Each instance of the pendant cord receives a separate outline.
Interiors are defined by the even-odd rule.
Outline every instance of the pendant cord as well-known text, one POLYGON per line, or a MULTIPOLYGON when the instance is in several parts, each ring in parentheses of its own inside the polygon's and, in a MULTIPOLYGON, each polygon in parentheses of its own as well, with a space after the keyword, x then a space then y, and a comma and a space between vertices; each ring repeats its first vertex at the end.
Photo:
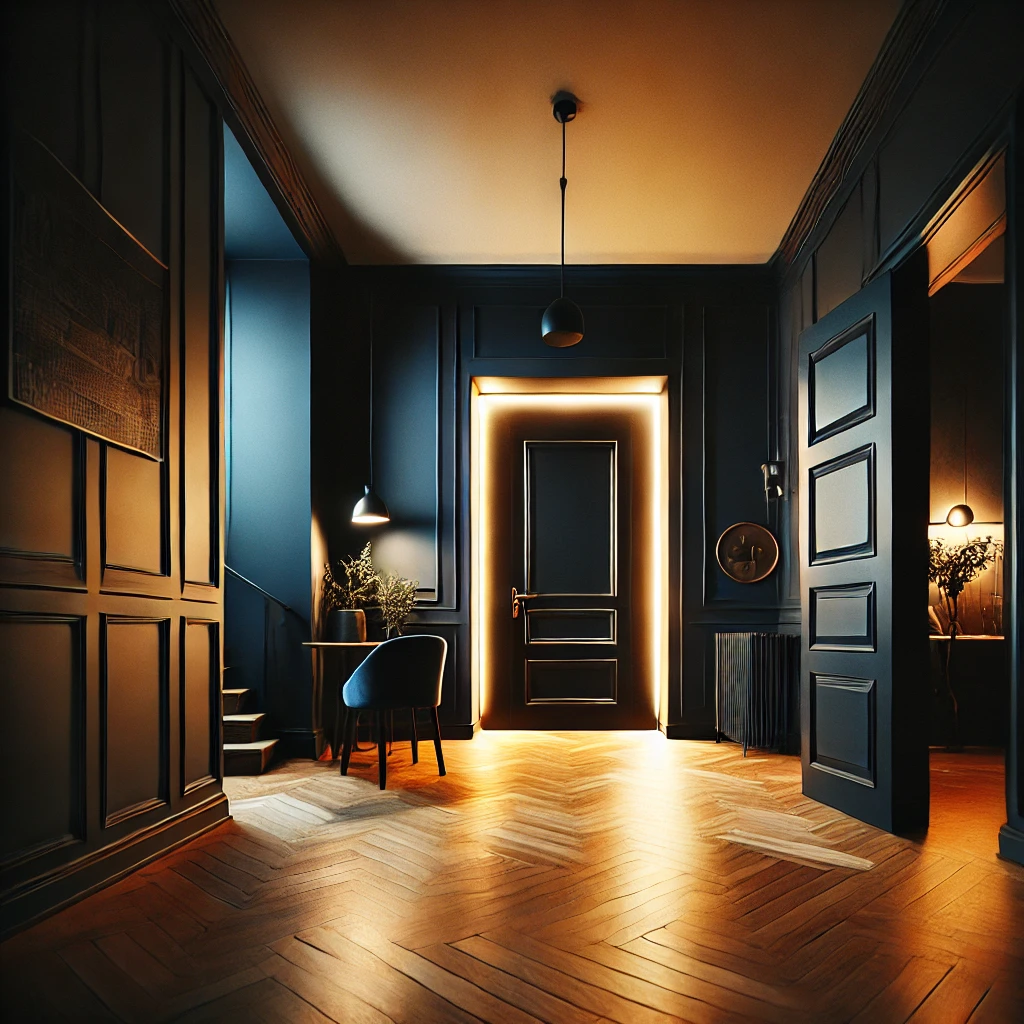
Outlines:
POLYGON ((373 336, 372 303, 371 298, 369 353, 369 393, 368 397, 369 413, 369 489, 373 493, 373 336))
POLYGON ((964 462, 964 506, 968 505, 967 489, 968 483, 968 431, 967 400, 965 393, 964 400, 964 429, 963 440, 964 462))
POLYGON ((567 181, 565 174, 566 152, 566 122, 562 120, 562 173, 560 178, 561 204, 561 250, 560 273, 560 297, 564 298, 564 276, 565 254, 565 196, 567 181))

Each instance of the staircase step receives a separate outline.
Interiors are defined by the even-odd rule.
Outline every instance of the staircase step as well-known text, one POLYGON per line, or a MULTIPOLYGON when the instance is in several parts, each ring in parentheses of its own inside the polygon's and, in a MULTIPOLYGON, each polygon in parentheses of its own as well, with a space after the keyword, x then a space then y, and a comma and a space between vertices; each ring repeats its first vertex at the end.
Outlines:
POLYGON ((226 688, 222 690, 222 706, 224 715, 238 714, 248 702, 248 698, 251 690, 243 688, 239 689, 234 689, 226 688))
POLYGON ((225 714, 223 718, 224 723, 223 736, 225 744, 246 744, 251 743, 259 739, 261 725, 266 716, 262 713, 248 713, 244 714, 225 714))
POLYGON ((226 776, 239 775, 259 775, 265 770, 273 757, 274 749, 278 742, 277 738, 246 743, 224 743, 224 772, 226 776))

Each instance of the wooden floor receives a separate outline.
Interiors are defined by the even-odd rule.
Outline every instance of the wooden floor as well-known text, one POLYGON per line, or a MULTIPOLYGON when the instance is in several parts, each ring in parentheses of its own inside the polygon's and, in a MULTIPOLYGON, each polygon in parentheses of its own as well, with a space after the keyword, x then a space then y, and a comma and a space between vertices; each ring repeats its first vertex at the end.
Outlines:
POLYGON ((227 780, 234 821, 9 941, 2 948, 4 1020, 384 1022, 471 1021, 623 1022, 692 1021, 1024 1022, 1024 869, 998 860, 994 852, 1001 815, 1002 762, 992 755, 933 755, 933 829, 922 842, 893 837, 801 797, 798 760, 774 756, 741 757, 736 746, 668 741, 658 734, 483 733, 473 741, 447 743, 448 777, 438 779, 429 744, 418 767, 410 766, 408 745, 395 747, 385 793, 378 792, 372 755, 361 754, 349 779, 327 763, 290 762, 261 778, 227 780))

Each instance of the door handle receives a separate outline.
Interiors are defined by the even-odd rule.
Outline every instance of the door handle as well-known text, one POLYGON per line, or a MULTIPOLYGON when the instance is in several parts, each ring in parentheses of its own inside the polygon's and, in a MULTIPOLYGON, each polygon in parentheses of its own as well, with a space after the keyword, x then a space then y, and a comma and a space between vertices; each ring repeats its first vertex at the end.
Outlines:
POLYGON ((512 618, 518 618, 520 609, 520 602, 541 596, 537 594, 525 593, 518 593, 517 588, 512 586, 512 618))

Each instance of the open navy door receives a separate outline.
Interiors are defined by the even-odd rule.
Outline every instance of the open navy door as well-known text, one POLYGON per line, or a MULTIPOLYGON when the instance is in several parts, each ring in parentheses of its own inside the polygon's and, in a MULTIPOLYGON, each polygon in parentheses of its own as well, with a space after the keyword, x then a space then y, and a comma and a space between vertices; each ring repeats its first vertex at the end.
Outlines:
POLYGON ((908 269, 877 279, 802 333, 800 341, 799 464, 802 637, 801 678, 801 751, 804 794, 888 831, 906 831, 927 826, 929 800, 927 735, 930 704, 927 639, 927 539, 929 463, 929 380, 925 281, 915 260, 908 269))

